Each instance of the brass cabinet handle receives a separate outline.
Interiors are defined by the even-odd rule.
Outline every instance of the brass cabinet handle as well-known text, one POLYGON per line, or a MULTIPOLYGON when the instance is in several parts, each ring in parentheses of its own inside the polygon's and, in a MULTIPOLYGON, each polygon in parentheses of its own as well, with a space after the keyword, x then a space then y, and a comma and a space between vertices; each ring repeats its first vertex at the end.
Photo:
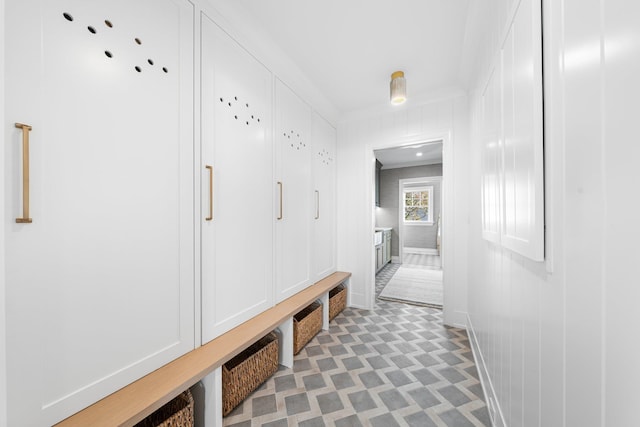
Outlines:
POLYGON ((317 190, 315 190, 316 196, 316 214, 315 219, 319 219, 320 217, 320 206, 319 191, 317 190))
POLYGON ((16 223, 32 223, 32 220, 29 216, 30 183, 29 176, 30 175, 29 168, 29 133, 33 128, 29 125, 19 123, 15 123, 16 128, 22 129, 23 139, 23 216, 20 218, 16 218, 16 223))
POLYGON ((277 183, 279 187, 279 215, 276 219, 281 220, 283 219, 283 186, 282 182, 278 181, 277 183))
POLYGON ((213 167, 209 165, 204 166, 209 170, 209 216, 204 219, 207 221, 212 221, 213 219, 213 167))

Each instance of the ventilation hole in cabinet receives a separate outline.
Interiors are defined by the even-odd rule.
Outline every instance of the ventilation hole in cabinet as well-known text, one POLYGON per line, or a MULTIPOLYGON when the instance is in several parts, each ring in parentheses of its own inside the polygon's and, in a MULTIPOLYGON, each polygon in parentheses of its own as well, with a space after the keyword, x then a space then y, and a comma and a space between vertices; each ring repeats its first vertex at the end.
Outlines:
POLYGON ((293 147, 294 146, 292 142, 291 147, 293 147))
POLYGON ((228 102, 228 106, 231 107, 232 106, 231 102, 228 102))
POLYGON ((147 61, 149 64, 150 65, 154 65, 154 61, 152 59, 148 59, 147 61))
POLYGON ((255 116, 251 115, 251 119, 254 119, 254 117, 255 116))
POLYGON ((236 95, 234 98, 237 102, 238 99, 236 95))
POLYGON ((95 34, 97 33, 95 32, 97 32, 95 28, 91 26, 88 26, 87 28, 90 33, 95 34))
POLYGON ((72 22, 74 20, 73 16, 68 13, 64 12, 66 13, 63 13, 63 17, 70 22, 72 22))
POLYGON ((168 69, 165 67, 162 68, 162 69, 164 73, 168 73, 168 69))
POLYGON ((260 119, 258 117, 257 122, 260 122, 260 119))
POLYGON ((247 103, 245 104, 247 108, 249 108, 249 104, 247 103))
POLYGON ((109 51, 108 50, 104 52, 105 54, 108 58, 112 58, 113 56, 113 54, 109 51))
POLYGON ((247 124, 245 125, 249 125, 249 122, 248 121, 244 122, 247 124))
POLYGON ((134 67, 137 72, 140 73, 142 70, 140 66, 136 66, 134 67))
POLYGON ((107 27, 112 28, 113 28, 113 25, 111 21, 109 20, 105 20, 104 22, 107 27))
POLYGON ((219 98, 220 102, 224 102, 223 98, 219 98))
POLYGON ((142 44, 141 39, 137 38, 134 39, 134 40, 136 44, 140 45, 142 44))
POLYGON ((234 117, 237 121, 238 117, 236 114, 234 117))

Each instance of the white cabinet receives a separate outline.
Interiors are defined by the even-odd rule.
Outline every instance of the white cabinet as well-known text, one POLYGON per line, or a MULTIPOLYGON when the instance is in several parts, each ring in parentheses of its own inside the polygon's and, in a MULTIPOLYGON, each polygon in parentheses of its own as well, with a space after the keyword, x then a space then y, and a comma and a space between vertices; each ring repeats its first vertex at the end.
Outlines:
POLYGON ((501 62, 498 62, 492 70, 481 99, 481 132, 482 154, 482 179, 481 184, 482 206, 482 232, 484 238, 495 243, 500 243, 501 208, 502 147, 501 84, 501 62))
POLYGON ((276 303, 281 301, 305 288, 312 283, 311 275, 311 228, 314 215, 312 204, 311 129, 311 108, 277 78, 275 88, 275 127, 274 131, 276 145, 277 167, 275 188, 277 204, 275 208, 276 226, 276 303))
MULTIPOLYGON (((202 245, 202 327, 203 343, 208 341, 245 321, 273 305, 273 146, 271 137, 272 81, 271 73, 204 14, 202 20, 202 115, 201 119, 202 135, 201 191, 202 203, 201 221, 202 245)), ((296 233, 298 212, 294 208, 294 197, 290 205, 285 203, 294 226, 286 237, 296 233)), ((285 191, 297 191, 297 175, 287 176, 285 191)))
POLYGON ((6 194, 5 209, 8 385, 8 426, 51 425, 185 353, 194 347, 194 270, 193 5, 187 0, 158 0, 150 2, 68 0, 64 2, 25 0, 6 2, 6 63, 5 162, 6 194), (23 137, 15 122, 30 124, 29 193, 31 223, 15 223, 23 214, 23 137))
POLYGON ((483 237, 536 261, 544 261, 544 197, 543 162, 542 44, 541 11, 541 0, 522 0, 505 35, 501 49, 492 66, 482 97, 480 128, 482 136, 482 211, 483 237))
POLYGON ((313 260, 313 282, 318 281, 336 271, 336 140, 336 130, 320 116, 314 112, 312 118, 312 143, 314 203, 313 240, 312 254, 313 260))
POLYGON ((522 0, 503 44, 503 100, 502 104, 504 141, 503 146, 504 171, 503 176, 503 206, 502 245, 535 261, 544 261, 544 187, 543 164, 543 116, 542 93, 542 45, 541 0, 522 0))

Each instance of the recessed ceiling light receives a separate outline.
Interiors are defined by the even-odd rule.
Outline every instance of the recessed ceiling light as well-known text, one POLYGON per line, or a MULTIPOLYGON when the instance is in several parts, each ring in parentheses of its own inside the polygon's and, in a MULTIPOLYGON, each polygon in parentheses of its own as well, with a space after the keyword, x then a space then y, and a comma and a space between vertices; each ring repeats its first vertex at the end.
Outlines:
POLYGON ((416 156, 420 157, 421 156, 424 154, 422 152, 418 152, 417 154, 416 152, 416 156))

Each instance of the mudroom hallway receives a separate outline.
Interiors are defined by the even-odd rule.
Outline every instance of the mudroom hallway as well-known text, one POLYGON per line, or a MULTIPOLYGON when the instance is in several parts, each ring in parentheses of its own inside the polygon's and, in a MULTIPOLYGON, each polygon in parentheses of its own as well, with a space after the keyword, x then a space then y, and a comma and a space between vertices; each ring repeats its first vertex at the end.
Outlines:
MULTIPOLYGON (((491 426, 476 368, 466 332, 462 329, 443 326, 442 310, 379 300, 372 311, 347 308, 332 321, 329 330, 320 332, 295 359, 293 370, 281 367, 278 372, 224 419, 226 427, 284 427, 288 426, 315 427, 330 426, 343 427, 362 426, 385 427, 405 426, 418 427, 487 427, 491 426)), ((399 265, 389 263, 376 277, 376 293, 380 292, 399 265)))

